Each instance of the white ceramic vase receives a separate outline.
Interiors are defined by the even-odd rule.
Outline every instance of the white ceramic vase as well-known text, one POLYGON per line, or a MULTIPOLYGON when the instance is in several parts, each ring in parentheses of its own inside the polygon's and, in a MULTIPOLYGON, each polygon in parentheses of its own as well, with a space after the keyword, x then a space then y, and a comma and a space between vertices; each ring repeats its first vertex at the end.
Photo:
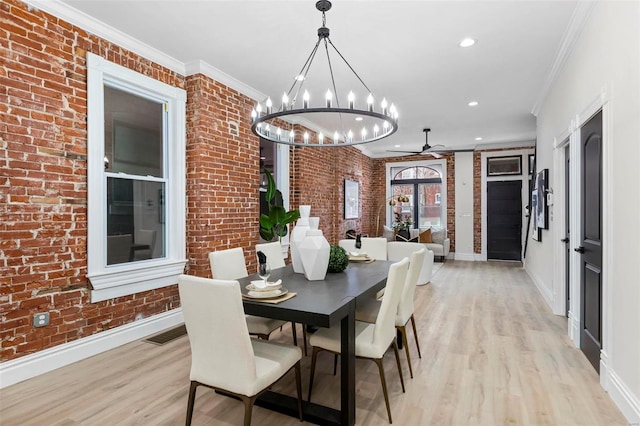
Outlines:
POLYGON ((292 265, 295 273, 302 273, 304 272, 299 253, 299 246, 306 236, 307 231, 310 229, 309 222, 310 206, 299 206, 301 216, 298 220, 290 235, 290 245, 292 265))
POLYGON ((330 250, 330 245, 324 236, 321 230, 317 230, 310 229, 307 233, 305 238, 300 244, 298 248, 304 271, 305 276, 309 281, 323 280, 326 275, 329 262, 330 250))

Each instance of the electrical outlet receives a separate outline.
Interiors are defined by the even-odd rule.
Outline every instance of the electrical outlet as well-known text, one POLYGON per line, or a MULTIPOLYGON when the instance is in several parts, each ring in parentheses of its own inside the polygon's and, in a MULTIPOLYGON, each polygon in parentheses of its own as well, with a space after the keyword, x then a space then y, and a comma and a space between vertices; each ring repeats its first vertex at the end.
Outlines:
POLYGON ((50 317, 48 311, 47 313, 43 313, 35 314, 33 318, 33 326, 37 328, 38 327, 43 327, 49 325, 49 319, 50 317))

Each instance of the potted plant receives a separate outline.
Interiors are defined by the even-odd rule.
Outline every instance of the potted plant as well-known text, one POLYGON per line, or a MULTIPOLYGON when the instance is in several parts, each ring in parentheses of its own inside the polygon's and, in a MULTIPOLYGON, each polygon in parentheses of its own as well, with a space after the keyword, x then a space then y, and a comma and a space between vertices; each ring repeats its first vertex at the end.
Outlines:
POLYGON ((402 202, 409 202, 409 198, 403 195, 399 195, 397 205, 396 203, 394 207, 394 221, 392 224, 392 226, 396 235, 399 235, 406 240, 409 240, 410 236, 410 232, 409 230, 412 224, 412 219, 410 213, 402 213, 402 202))
POLYGON ((287 225, 297 220, 300 216, 299 210, 286 211, 283 205, 283 199, 282 194, 277 188, 274 180, 270 172, 266 168, 264 170, 267 180, 266 200, 268 204, 268 214, 261 214, 260 219, 260 235, 264 240, 269 242, 278 240, 281 241, 282 237, 286 236, 288 231, 287 225))

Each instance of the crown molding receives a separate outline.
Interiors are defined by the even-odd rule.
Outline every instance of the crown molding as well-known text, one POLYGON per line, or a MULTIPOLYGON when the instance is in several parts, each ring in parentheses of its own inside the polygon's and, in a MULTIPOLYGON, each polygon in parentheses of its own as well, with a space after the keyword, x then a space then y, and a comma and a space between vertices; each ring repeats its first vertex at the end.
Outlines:
POLYGON ((596 3, 592 1, 579 1, 568 25, 558 50, 553 64, 546 77, 545 82, 531 111, 533 115, 537 117, 543 104, 567 61, 572 52, 576 42, 581 34, 582 30, 596 3))
POLYGON ((267 98, 267 95, 240 81, 228 74, 202 60, 196 60, 186 63, 184 66, 185 76, 191 76, 199 73, 204 75, 257 101, 262 101, 267 98))
POLYGON ((185 74, 185 67, 183 63, 161 51, 146 44, 134 38, 129 35, 110 26, 58 0, 22 0, 30 8, 43 11, 64 20, 73 25, 80 27, 88 32, 133 52, 140 56, 159 64, 181 75, 185 74))

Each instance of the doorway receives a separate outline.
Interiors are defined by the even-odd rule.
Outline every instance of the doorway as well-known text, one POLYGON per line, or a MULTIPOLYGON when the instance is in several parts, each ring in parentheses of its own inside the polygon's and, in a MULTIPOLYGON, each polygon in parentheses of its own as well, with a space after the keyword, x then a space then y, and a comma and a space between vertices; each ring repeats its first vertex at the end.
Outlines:
POLYGON ((503 260, 522 261, 522 180, 512 180, 510 181, 487 181, 487 258, 493 260, 503 260))
POLYGON ((581 193, 582 197, 581 206, 582 226, 580 238, 580 246, 574 249, 580 254, 580 291, 581 309, 580 332, 580 348, 599 374, 600 351, 602 347, 602 281, 603 277, 602 264, 602 153, 602 111, 593 116, 580 130, 581 167, 581 193))

